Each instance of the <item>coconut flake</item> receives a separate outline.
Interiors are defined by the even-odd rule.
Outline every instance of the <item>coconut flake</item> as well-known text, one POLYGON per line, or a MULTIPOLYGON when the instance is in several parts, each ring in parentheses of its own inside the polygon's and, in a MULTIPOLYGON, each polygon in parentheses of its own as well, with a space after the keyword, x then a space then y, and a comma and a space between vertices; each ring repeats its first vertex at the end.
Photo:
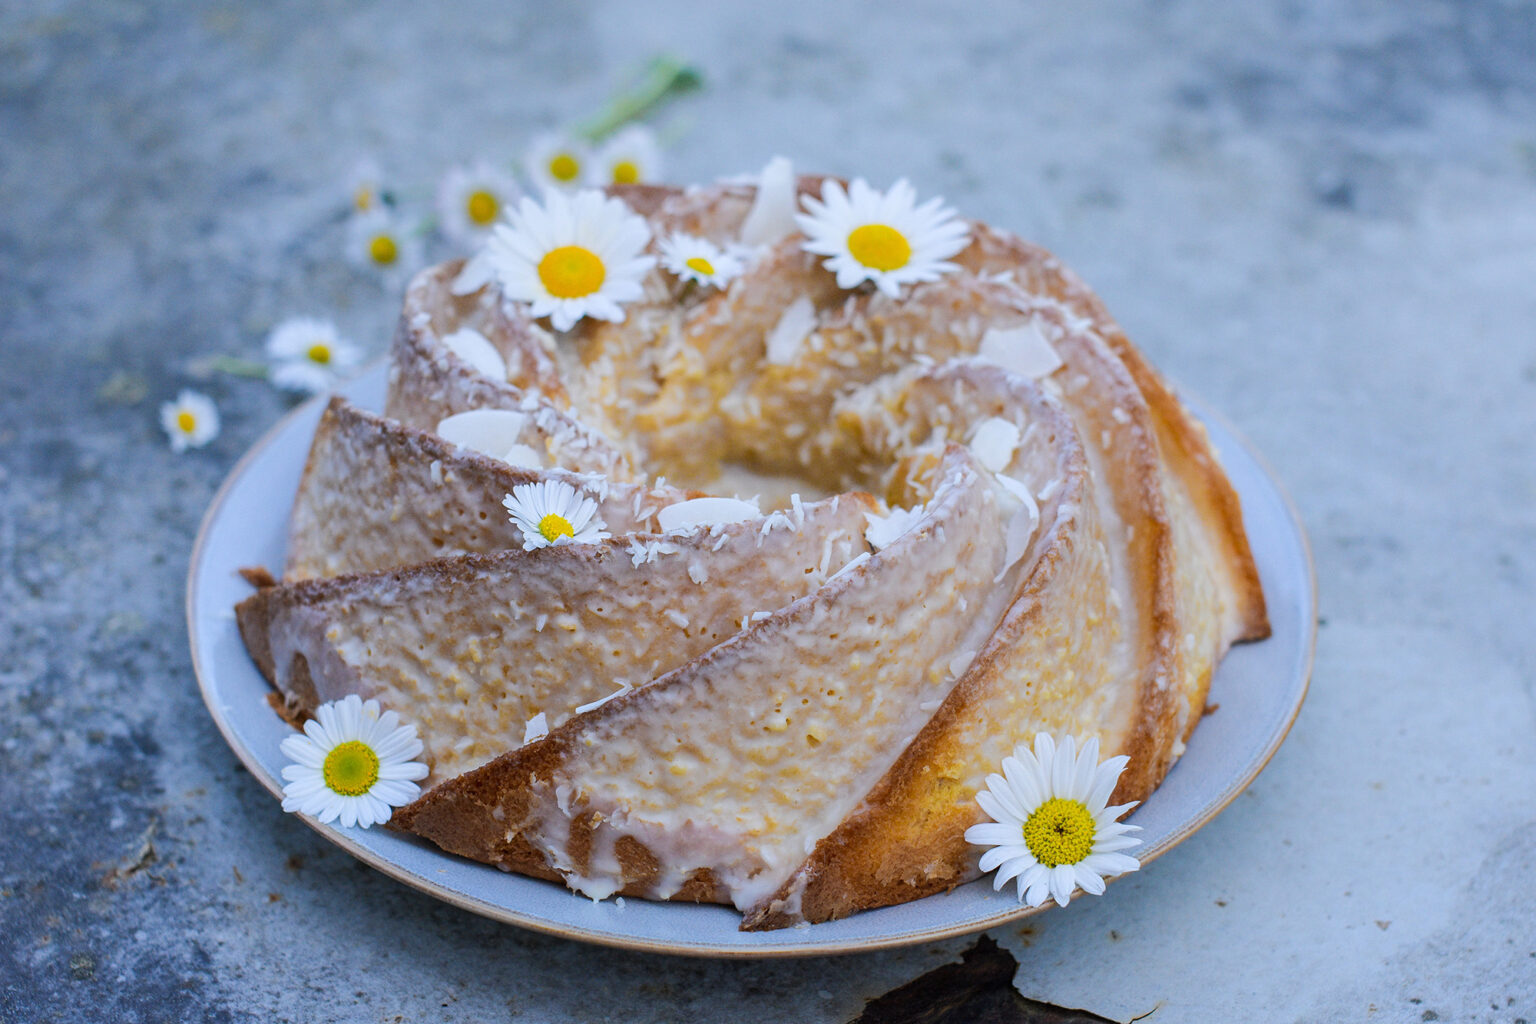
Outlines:
POLYGON ((998 474, 994 479, 1005 491, 1020 502, 1021 507, 1010 519, 1006 527, 1004 564, 993 581, 1000 582, 1003 577, 1026 553, 1039 523, 1039 509, 1027 487, 1021 482, 1009 476, 998 474))
POLYGON ((507 381, 507 366, 501 354, 483 334, 471 328, 462 328, 442 338, 444 346, 482 375, 498 381, 507 381))
POLYGON ((1022 435, 1017 425, 1006 419, 993 416, 978 425, 969 446, 972 453, 987 470, 997 474, 1007 467, 1019 445, 1022 435))
POLYGON ((469 295, 482 289, 495 278, 494 266, 487 253, 483 250, 467 261, 461 271, 452 282, 450 288, 451 293, 457 296, 469 295))
POLYGON ((758 517, 761 513, 757 503, 733 498, 705 497, 687 500, 666 506, 657 513, 657 520, 662 532, 680 531, 703 525, 726 524, 740 522, 758 517))
POLYGON ((549 730, 546 714, 541 711, 526 722, 523 745, 525 745, 547 737, 549 730))
POLYGON ((514 467, 540 469, 544 468, 544 461, 536 449, 524 444, 513 444, 502 457, 503 461, 514 467))
POLYGON ((947 666, 951 678, 956 679, 960 678, 970 666, 977 653, 976 649, 966 649, 960 651, 951 658, 947 666))
POLYGON ((450 443, 500 459, 516 445, 527 418, 524 414, 505 410, 481 409, 452 415, 438 422, 435 433, 450 443))
POLYGON ((786 308, 766 339, 766 357, 769 363, 786 366, 794 361, 815 324, 815 307, 809 298, 800 296, 786 308))
POLYGON ((1033 321, 1016 328, 989 328, 982 339, 978 352, 981 358, 994 363, 1010 372, 1033 378, 1041 378, 1053 372, 1064 363, 1033 321))
POLYGON ((765 167, 757 181, 757 188, 753 203, 740 229, 740 241, 747 246, 768 245, 797 230, 795 215, 797 210, 796 183, 792 162, 784 156, 775 156, 765 167))
POLYGON ((626 682, 621 682, 619 689, 596 701, 576 707, 574 714, 580 714, 593 710, 602 706, 610 701, 631 691, 633 687, 626 682))
POLYGON ((869 552, 861 552, 847 563, 828 579, 829 583, 849 573, 870 560, 872 556, 869 552))
POLYGON ((865 533, 865 540, 877 551, 883 550, 912 529, 923 515, 923 506, 909 509, 895 508, 886 516, 881 516, 871 513, 864 513, 868 524, 865 533))

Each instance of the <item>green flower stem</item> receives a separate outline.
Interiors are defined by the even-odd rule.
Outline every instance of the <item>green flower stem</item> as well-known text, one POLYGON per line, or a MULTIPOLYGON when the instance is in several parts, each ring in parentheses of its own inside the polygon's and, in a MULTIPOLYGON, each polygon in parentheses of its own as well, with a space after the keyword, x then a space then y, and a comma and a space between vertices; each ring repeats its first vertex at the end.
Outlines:
POLYGON ((597 144, 626 124, 641 118, 670 98, 703 87, 703 78, 697 69, 675 57, 663 55, 653 58, 647 66, 639 83, 622 93, 610 102, 607 108, 591 119, 575 127, 573 134, 591 144, 597 144))
POLYGON ((266 379, 269 375, 269 370, 265 363, 224 355, 216 355, 195 360, 188 365, 189 372, 194 376, 202 377, 220 373, 250 379, 266 379))

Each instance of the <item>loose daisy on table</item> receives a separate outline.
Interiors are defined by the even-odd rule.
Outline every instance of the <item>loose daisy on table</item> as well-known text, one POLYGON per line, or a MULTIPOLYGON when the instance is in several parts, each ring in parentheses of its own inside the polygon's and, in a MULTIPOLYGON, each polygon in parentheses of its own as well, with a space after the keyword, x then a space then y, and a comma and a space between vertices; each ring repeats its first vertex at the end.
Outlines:
POLYGON ((580 187, 590 173, 591 154, 586 146, 564 135, 551 133, 537 138, 530 147, 524 162, 524 169, 530 181, 542 190, 573 190, 580 187))
POLYGON ((319 319, 300 317, 283 321, 269 334, 265 347, 267 356, 272 362, 271 380, 277 386, 286 390, 313 393, 324 391, 356 367, 361 357, 361 349, 341 338, 333 323, 319 319))
POLYGON ((806 196, 801 200, 807 212, 795 218, 806 239, 802 247, 808 252, 828 257, 823 264, 836 274, 838 286, 847 289, 869 280, 885 295, 895 298, 905 284, 935 280, 959 268, 946 260, 962 250, 969 241, 969 229, 937 196, 918 207, 914 188, 904 179, 899 180, 884 194, 870 187, 863 179, 855 179, 846 193, 837 181, 824 181, 821 200, 806 196))
POLYGON ((511 177, 498 171, 486 162, 480 162, 470 166, 453 168, 442 178, 437 195, 437 208, 441 227, 445 236, 454 242, 467 243, 482 240, 489 232, 504 209, 518 198, 520 190, 511 177))
POLYGON ((591 159, 588 181, 599 188, 613 184, 633 184, 657 181, 661 172, 661 151, 654 132, 645 126, 633 125, 620 130, 591 159))
POLYGON ((394 710, 381 713, 377 700, 364 701, 355 694, 317 707, 314 718, 305 723, 304 734, 287 737, 281 744, 282 753, 293 762, 281 771, 285 780, 283 810, 313 815, 323 824, 339 819, 342 826, 367 828, 390 819, 393 808, 411 802, 420 794, 416 781, 430 773, 426 765, 414 760, 424 749, 413 725, 402 725, 394 710))
POLYGON ((518 485, 504 499, 503 503, 513 523, 523 532, 525 550, 567 543, 592 543, 609 538, 604 522, 597 514, 597 503, 566 482, 557 480, 518 485))
POLYGON ((169 439, 173 451, 180 453, 189 448, 201 448, 216 438, 220 430, 220 420, 216 405, 208 396, 185 388, 180 392, 175 400, 160 405, 160 422, 169 439))
POLYGON ((1041 732, 1035 739, 1033 751, 1021 744, 1002 763, 1003 775, 989 775, 976 801, 995 821, 971 826, 964 835, 968 843, 994 847, 981 855, 981 871, 997 870, 993 888, 999 889, 1016 877, 1019 900, 1035 908, 1050 898, 1065 907, 1076 887, 1096 896, 1105 892, 1104 878, 1139 869, 1138 860, 1121 852, 1141 842, 1128 834, 1140 828, 1115 821, 1136 804, 1105 806, 1129 758, 1120 756, 1098 763, 1098 739, 1090 739, 1078 751, 1074 737, 1068 736, 1058 748, 1050 736, 1041 732))
POLYGON ((355 265, 392 277, 415 269, 419 262, 419 243, 398 220, 384 208, 376 208, 352 219, 349 229, 348 254, 355 265))
POLYGON ((508 299, 529 303, 532 317, 549 316, 556 331, 568 331, 583 317, 619 322, 626 316, 621 306, 642 296, 641 280, 656 260, 642 253, 651 238, 646 222, 621 201, 592 189, 569 195, 551 190, 542 205, 527 197, 509 214, 510 222, 497 225, 478 263, 495 276, 508 299))
POLYGON ((358 213, 364 213, 375 210, 387 205, 387 201, 382 172, 376 161, 364 158, 356 163, 347 180, 347 195, 354 211, 358 213))
POLYGON ((661 264, 669 271, 682 280, 721 288, 743 271, 744 264, 741 258, 707 240, 690 235, 677 233, 660 242, 659 247, 661 264))

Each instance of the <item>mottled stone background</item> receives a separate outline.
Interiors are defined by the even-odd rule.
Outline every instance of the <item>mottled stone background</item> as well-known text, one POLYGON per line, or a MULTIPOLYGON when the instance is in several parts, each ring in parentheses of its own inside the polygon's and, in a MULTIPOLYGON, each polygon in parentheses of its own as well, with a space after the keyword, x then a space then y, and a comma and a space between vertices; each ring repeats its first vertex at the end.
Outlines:
POLYGON ((1121 1019, 1475 1021, 1536 1020, 1536 7, 1511 0, 1375 3, 1323 0, 921 4, 327 3, 210 4, 12 0, 0 8, 0 1021, 846 1021, 874 996, 956 956, 963 941, 818 962, 713 962, 627 954, 548 938, 458 912, 355 863, 289 816, 239 767, 204 712, 191 671, 182 612, 185 563, 202 510, 234 460, 282 414, 287 402, 263 382, 197 374, 206 354, 255 357, 273 321, 301 312, 328 315, 376 351, 384 345, 400 292, 344 262, 341 184, 358 156, 376 155, 419 202, 455 160, 514 158, 534 133, 590 114, 650 55, 672 50, 698 63, 709 84, 662 114, 672 173, 685 181, 754 169, 781 151, 809 168, 913 180, 973 214, 1045 242, 1084 274, 1157 363, 1252 437, 1297 500, 1315 545, 1323 620, 1311 697, 1286 745, 1244 797, 1181 848, 1111 890, 995 936, 1021 959, 1020 991, 1121 1019), (156 406, 187 384, 212 393, 225 415, 223 435, 208 449, 174 456, 156 424, 156 406))

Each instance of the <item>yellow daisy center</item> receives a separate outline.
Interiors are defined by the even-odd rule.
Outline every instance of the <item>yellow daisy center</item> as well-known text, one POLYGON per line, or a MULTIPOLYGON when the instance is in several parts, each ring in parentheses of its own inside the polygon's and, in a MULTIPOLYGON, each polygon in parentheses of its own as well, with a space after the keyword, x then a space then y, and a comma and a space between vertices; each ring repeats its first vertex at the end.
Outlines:
POLYGON ((554 513, 549 513, 541 518, 538 525, 539 532, 548 542, 553 543, 562 537, 569 537, 574 536, 574 529, 569 520, 564 517, 554 513))
POLYGON ((1095 822, 1087 807, 1080 801, 1057 798, 1046 801, 1029 816, 1022 829, 1026 846, 1041 864, 1049 868, 1081 862, 1091 853, 1096 833, 1095 822))
POLYGON ((360 211, 367 211, 373 206, 374 200, 374 191, 372 187, 367 185, 358 187, 354 194, 354 203, 356 208, 360 211))
POLYGON ((328 753, 323 763, 322 771, 325 784, 334 792, 343 796, 359 796, 368 792, 378 780, 380 764, 377 754, 366 744, 357 740, 340 743, 328 753))
POLYGON ((466 213, 472 222, 482 227, 491 224, 495 219, 499 211, 499 203, 495 196, 486 190, 477 190, 469 195, 466 201, 466 213))
POLYGON ((695 256, 685 260, 685 266, 703 276, 714 276, 715 269, 710 261, 700 256, 695 256))
POLYGON ((184 433, 190 434, 196 429, 196 416, 190 411, 182 410, 177 413, 175 421, 178 429, 184 433))
POLYGON ((372 238, 369 244, 368 250, 370 258, 376 263, 382 265, 389 265, 394 263, 398 257, 398 245, 390 235, 382 234, 372 238))
POLYGON ((855 228, 849 235, 847 241, 850 254, 861 264, 879 271, 892 271, 907 265, 912 255, 911 245, 903 234, 892 227, 882 224, 868 224, 855 228))
POLYGON ((640 170, 635 162, 628 160, 622 160, 615 163, 612 168, 612 181, 617 184, 634 184, 640 180, 640 170))
POLYGON ((553 249, 542 258, 538 266, 539 277, 546 290, 553 296, 560 299, 578 298, 599 291, 605 279, 605 269, 602 261, 596 254, 581 246, 569 245, 553 249))
POLYGON ((320 365, 328 365, 332 359, 331 347, 326 342, 316 342, 308 348, 306 355, 310 361, 320 365))
POLYGON ((548 171, 554 179, 563 183, 568 183, 577 179, 580 173, 580 165, 578 160, 572 155, 568 153, 561 153, 552 157, 548 163, 548 171))

